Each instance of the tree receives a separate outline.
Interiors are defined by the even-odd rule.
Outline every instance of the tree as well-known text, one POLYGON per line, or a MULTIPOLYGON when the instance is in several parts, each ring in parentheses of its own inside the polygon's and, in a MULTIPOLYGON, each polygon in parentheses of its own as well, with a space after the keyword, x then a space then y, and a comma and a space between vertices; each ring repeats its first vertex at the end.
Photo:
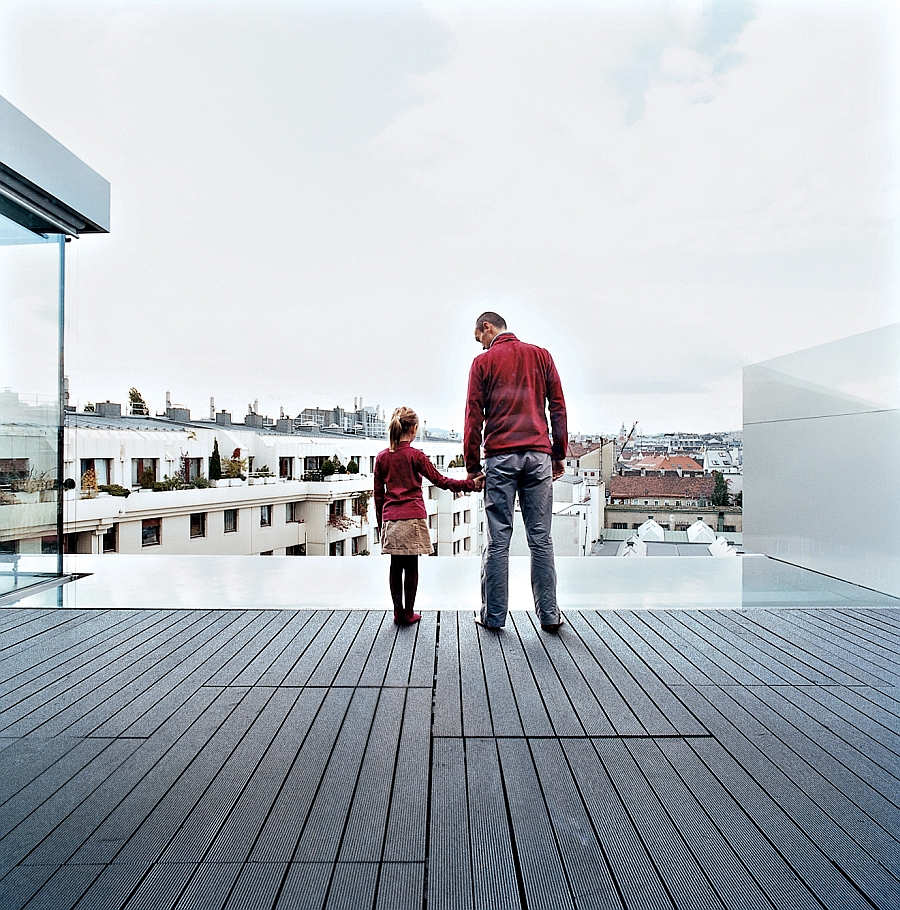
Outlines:
POLYGON ((359 466, 355 460, 349 460, 347 467, 347 473, 352 474, 359 474, 359 466))
POLYGON ((743 504, 743 491, 739 491, 734 497, 734 505, 742 508, 743 504))
POLYGON ((323 476, 329 476, 333 475, 336 471, 336 467, 331 459, 326 458, 322 464, 320 469, 323 476))
POLYGON ((149 416, 149 409, 140 392, 134 386, 128 392, 131 414, 138 415, 149 416))
POLYGON ((459 454, 450 461, 448 465, 449 468, 457 468, 465 466, 465 462, 462 454, 459 454))
POLYGON ((221 459, 219 451, 217 438, 215 438, 213 450, 209 462, 209 467, 208 474, 210 481, 216 481, 222 478, 222 472, 221 459))
POLYGON ((95 412, 95 405, 89 401, 85 403, 85 404, 83 409, 84 413, 91 413, 95 412))
POLYGON ((712 505, 720 507, 729 505, 729 494, 726 480, 723 473, 718 471, 713 471, 713 475, 715 482, 712 498, 712 505))

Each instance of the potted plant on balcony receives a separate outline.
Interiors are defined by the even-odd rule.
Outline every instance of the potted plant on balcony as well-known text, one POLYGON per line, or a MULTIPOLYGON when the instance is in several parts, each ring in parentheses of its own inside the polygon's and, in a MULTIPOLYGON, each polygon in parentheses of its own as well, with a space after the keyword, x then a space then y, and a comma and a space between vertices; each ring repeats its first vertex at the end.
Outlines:
POLYGON ((244 473, 247 465, 247 458, 240 458, 240 449, 236 448, 233 453, 231 458, 226 458, 221 460, 222 473, 222 478, 217 482, 217 486, 241 486, 247 479, 244 473))
POLYGON ((221 460, 217 438, 214 438, 214 444, 212 453, 209 462, 209 480, 214 484, 222 478, 222 471, 221 460))

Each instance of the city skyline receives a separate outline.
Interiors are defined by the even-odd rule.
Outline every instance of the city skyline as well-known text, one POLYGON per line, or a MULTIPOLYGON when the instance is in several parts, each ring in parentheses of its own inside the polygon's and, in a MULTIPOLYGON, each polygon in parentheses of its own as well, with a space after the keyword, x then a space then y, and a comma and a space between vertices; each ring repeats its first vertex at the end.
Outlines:
MULTIPOLYGON (((243 409, 231 410, 221 407, 213 400, 215 412, 227 411, 235 425, 239 425, 245 417, 251 413, 274 423, 279 419, 300 420, 304 412, 310 410, 342 410, 350 415, 369 407, 375 408, 381 415, 381 419, 386 420, 391 416, 379 405, 369 405, 362 396, 356 396, 352 408, 338 401, 330 408, 322 408, 318 405, 308 405, 295 412, 267 413, 258 401, 248 402, 243 409)), ((699 431, 688 427, 672 428, 650 431, 642 431, 638 420, 629 438, 638 439, 644 438, 651 439, 668 436, 695 435, 699 437, 740 434, 740 426, 730 428, 720 427, 710 430, 699 431)), ((165 390, 169 400, 164 402, 162 407, 157 407, 153 401, 144 400, 149 412, 146 416, 153 418, 164 418, 168 407, 175 409, 187 408, 190 413, 189 422, 204 422, 215 421, 215 416, 208 407, 197 411, 175 400, 170 390, 165 390)), ((117 398, 101 400, 88 397, 77 404, 70 404, 71 412, 96 413, 98 405, 119 405, 123 417, 129 414, 129 394, 125 393, 117 398)), ((622 426, 628 435, 628 429, 623 423, 620 428, 569 428, 569 437, 584 437, 601 436, 610 439, 622 436, 622 426)), ((430 431, 456 433, 462 439, 462 428, 448 427, 439 427, 429 422, 427 415, 419 414, 423 429, 430 431)), ((183 417, 175 416, 175 421, 183 421, 183 417)), ((141 388, 135 387, 139 393, 141 388)))
POLYGON ((66 354, 73 401, 121 400, 133 384, 158 411, 166 391, 197 414, 208 414, 209 398, 239 416, 249 399, 270 415, 349 402, 361 393, 387 411, 408 403, 437 427, 461 431, 474 318, 483 308, 500 311, 520 338, 549 348, 561 373, 573 431, 595 432, 640 420, 646 434, 688 426, 699 432, 741 427, 741 367, 898 320, 895 175, 897 15, 892 4, 714 3, 465 6, 439 3, 239 3, 215 8, 199 3, 12 2, 1 10, 0 92, 112 183, 112 233, 69 243, 70 319, 66 354))

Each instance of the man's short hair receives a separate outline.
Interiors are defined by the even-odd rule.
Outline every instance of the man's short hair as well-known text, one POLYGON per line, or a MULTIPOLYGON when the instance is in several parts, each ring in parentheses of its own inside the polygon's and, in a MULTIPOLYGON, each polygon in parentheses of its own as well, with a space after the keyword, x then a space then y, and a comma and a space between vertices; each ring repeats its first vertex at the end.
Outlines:
POLYGON ((488 311, 481 314, 476 321, 476 327, 480 327, 486 322, 487 322, 499 330, 504 331, 507 329, 507 325, 505 321, 497 312, 488 311))

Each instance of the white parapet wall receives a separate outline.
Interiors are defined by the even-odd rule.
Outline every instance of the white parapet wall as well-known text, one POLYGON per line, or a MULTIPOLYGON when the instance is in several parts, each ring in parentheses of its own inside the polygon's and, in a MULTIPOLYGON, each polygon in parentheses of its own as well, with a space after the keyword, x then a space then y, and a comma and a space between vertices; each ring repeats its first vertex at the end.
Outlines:
POLYGON ((900 323, 747 367, 743 373, 744 511, 743 515, 744 549, 762 554, 900 597, 900 357, 900 323))

